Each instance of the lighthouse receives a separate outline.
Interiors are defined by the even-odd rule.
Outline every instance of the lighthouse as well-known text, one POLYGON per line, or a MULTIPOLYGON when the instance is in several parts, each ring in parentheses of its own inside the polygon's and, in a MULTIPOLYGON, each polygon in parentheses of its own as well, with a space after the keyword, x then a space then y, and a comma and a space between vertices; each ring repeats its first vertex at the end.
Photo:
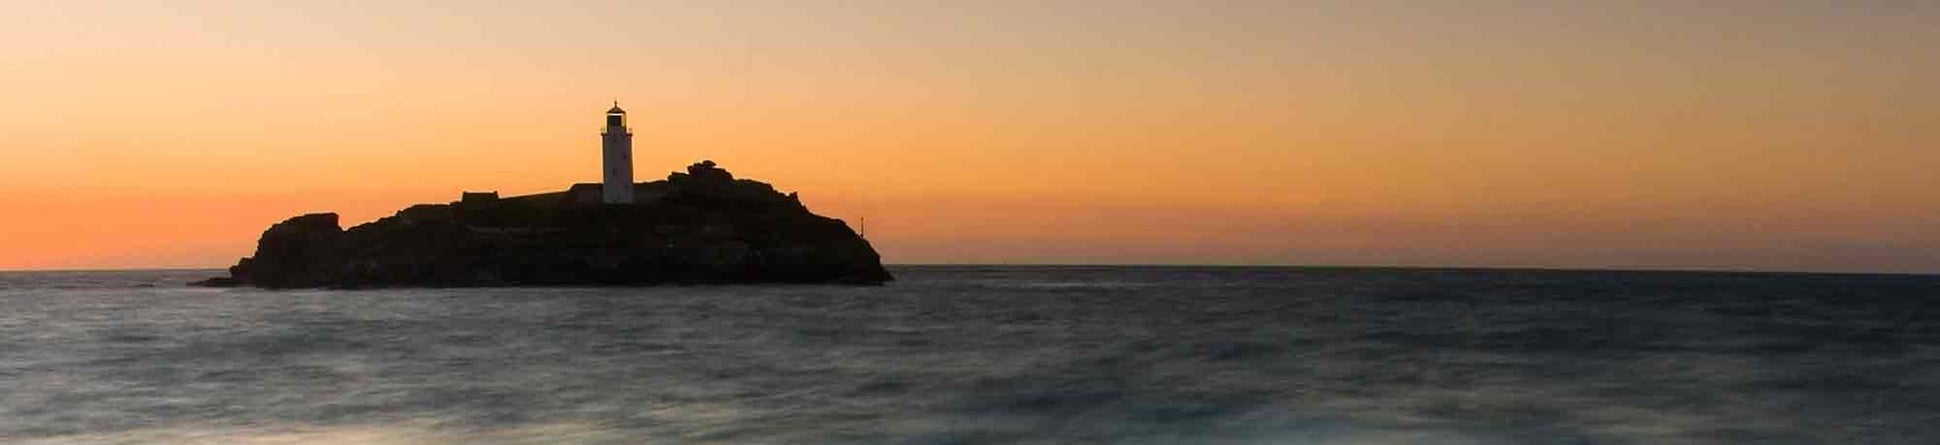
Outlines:
POLYGON ((626 113, 615 101, 613 107, 607 111, 605 126, 602 131, 603 163, 604 171, 603 202, 609 204, 634 204, 633 171, 631 133, 625 122, 626 113))

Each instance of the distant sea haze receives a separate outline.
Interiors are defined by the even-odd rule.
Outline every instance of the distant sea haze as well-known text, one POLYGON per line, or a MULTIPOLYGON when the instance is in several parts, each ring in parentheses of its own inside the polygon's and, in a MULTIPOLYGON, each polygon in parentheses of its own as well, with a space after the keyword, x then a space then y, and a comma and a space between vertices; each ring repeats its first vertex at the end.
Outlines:
POLYGON ((182 287, 211 271, 0 272, 0 443, 21 444, 779 444, 1940 444, 1940 322, 1935 321, 1940 278, 1927 276, 1233 267, 901 266, 888 286, 707 286, 263 291, 182 287))

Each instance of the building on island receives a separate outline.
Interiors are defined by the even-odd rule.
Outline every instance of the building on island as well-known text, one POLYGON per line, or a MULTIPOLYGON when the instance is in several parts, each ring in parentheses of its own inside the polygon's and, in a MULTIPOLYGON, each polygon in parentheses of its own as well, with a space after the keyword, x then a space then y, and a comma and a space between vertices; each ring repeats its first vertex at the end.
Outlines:
MULTIPOLYGON (((566 202, 579 205, 620 204, 637 204, 636 186, 633 182, 633 169, 631 131, 626 125, 626 112, 615 102, 613 107, 607 111, 602 136, 603 182, 573 184, 567 192, 566 202)), ((497 205, 499 198, 497 192, 464 192, 458 205, 468 208, 487 208, 497 205)), ((653 200, 657 195, 647 197, 653 200)))
POLYGON ((568 191, 568 202, 577 205, 597 205, 603 202, 604 186, 600 183, 576 183, 571 186, 568 191))
POLYGON ((488 191, 484 192, 463 192, 461 195, 460 205, 472 208, 484 208, 496 205, 500 198, 498 193, 494 191, 488 191))
POLYGON ((634 198, 632 149, 630 129, 626 125, 626 113, 615 101, 614 106, 607 111, 605 126, 602 131, 604 175, 603 202, 607 204, 631 204, 635 202, 634 198))

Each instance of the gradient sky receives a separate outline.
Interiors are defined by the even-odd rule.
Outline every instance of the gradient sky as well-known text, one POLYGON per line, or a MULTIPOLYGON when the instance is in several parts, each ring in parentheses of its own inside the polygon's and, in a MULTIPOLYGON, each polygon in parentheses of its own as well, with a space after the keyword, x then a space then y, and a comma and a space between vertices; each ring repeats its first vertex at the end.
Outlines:
POLYGON ((600 114, 615 97, 631 112, 641 181, 704 159, 800 194, 814 211, 852 222, 866 216, 871 240, 892 263, 1173 263, 1591 267, 1940 272, 1940 1, 1691 1, 831 2, 545 2, 495 7, 463 2, 0 1, 0 197, 0 269, 222 267, 249 253, 262 228, 298 213, 335 210, 357 224, 415 203, 453 201, 463 189, 532 194, 597 180, 600 114))

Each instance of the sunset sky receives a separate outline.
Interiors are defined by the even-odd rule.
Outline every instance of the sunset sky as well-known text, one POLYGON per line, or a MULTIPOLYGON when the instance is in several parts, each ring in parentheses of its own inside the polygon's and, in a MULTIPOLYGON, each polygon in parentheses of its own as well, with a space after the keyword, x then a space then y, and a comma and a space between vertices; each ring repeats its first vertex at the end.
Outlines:
POLYGON ((336 210, 354 225, 415 203, 451 201, 468 189, 512 195, 551 191, 598 179, 600 115, 616 97, 631 114, 639 180, 652 180, 702 158, 800 195, 813 211, 855 223, 866 216, 869 237, 889 263, 1132 263, 1671 268, 1940 273, 1940 1, 1709 1, 809 2, 547 1, 508 7, 455 2, 0 1, 0 234, 0 269, 224 267, 250 252, 264 227, 299 213, 336 210))

